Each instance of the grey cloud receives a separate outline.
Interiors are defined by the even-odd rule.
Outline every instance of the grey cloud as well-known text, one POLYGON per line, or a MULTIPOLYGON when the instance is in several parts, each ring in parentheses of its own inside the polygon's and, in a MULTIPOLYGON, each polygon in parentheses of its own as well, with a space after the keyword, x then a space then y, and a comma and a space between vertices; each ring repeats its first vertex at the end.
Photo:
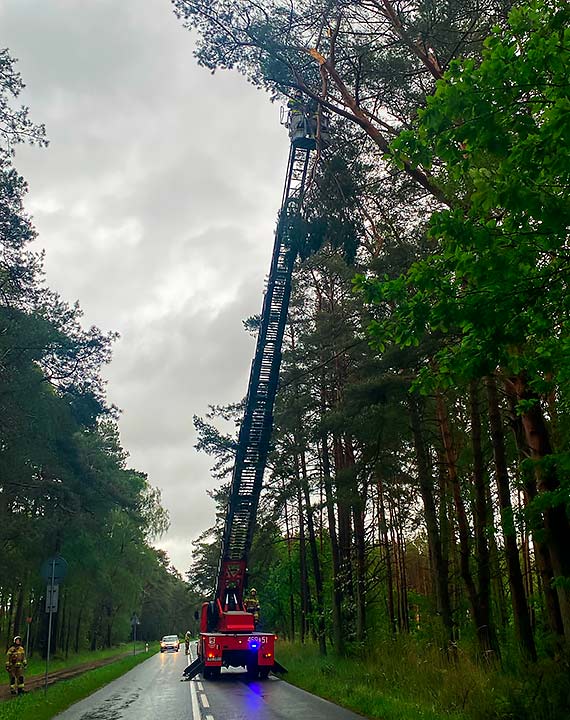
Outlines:
POLYGON ((148 473, 151 483, 160 487, 173 524, 161 542, 181 571, 189 565, 189 543, 214 521, 214 508, 205 491, 214 484, 209 475, 210 459, 196 454, 192 414, 204 415, 209 403, 236 402, 244 396, 255 341, 243 331, 241 320, 260 311, 287 155, 287 136, 279 124, 279 109, 235 73, 211 74, 196 66, 192 53, 192 37, 174 17, 169 0, 102 0, 72 3, 67 0, 2 0, 0 7, 3 42, 20 59, 19 68, 27 85, 25 98, 35 122, 45 122, 51 142, 49 149, 20 148, 15 163, 30 184, 28 203, 39 232, 39 247, 46 247, 48 283, 70 301, 78 298, 85 311, 85 322, 121 332, 111 365, 105 369, 110 400, 122 407, 121 434, 133 466, 148 473))

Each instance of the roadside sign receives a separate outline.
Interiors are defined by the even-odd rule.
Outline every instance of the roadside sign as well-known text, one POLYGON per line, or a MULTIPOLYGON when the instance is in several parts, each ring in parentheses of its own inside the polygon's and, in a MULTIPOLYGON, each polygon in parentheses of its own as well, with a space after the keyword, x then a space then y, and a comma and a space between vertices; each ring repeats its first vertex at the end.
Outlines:
POLYGON ((58 611, 59 584, 63 581, 67 573, 67 563, 63 557, 58 555, 48 558, 42 565, 40 571, 42 578, 47 582, 46 595, 46 604, 45 611, 49 614, 46 665, 44 681, 44 696, 47 692, 47 687, 49 664, 51 648, 52 622, 53 613, 58 611))
POLYGON ((137 615, 135 614, 133 614, 131 618, 131 626, 135 627, 135 626, 140 624, 140 621, 137 615))
POLYGON ((48 584, 46 588, 46 604, 45 611, 49 613, 57 612, 58 608, 59 589, 59 585, 55 584, 54 585, 48 584))
POLYGON ((66 560, 59 555, 50 558, 42 564, 40 571, 42 578, 48 583, 52 583, 52 577, 55 584, 60 584, 66 576, 68 567, 66 560))

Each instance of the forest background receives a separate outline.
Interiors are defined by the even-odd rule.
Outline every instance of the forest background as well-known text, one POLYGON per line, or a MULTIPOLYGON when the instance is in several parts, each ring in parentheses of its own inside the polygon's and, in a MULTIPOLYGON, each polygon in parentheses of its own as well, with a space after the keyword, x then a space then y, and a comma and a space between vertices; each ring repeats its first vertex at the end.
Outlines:
POLYGON ((179 573, 171 566, 167 555, 150 544, 168 528, 168 514, 161 505, 160 491, 150 486, 145 474, 129 467, 117 430, 118 409, 108 404, 100 368, 110 360, 114 333, 103 334, 96 326, 85 330, 81 323, 82 313, 78 304, 70 306, 45 285, 42 268, 43 256, 29 247, 37 234, 23 206, 27 187, 14 164, 17 145, 26 142, 43 146, 48 144, 44 126, 32 122, 27 108, 17 104, 23 83, 8 49, 0 50, 0 551, 0 643, 8 648, 14 635, 21 635, 32 656, 47 650, 48 615, 44 612, 46 584, 39 571, 48 558, 60 555, 67 561, 68 573, 60 587, 58 612, 54 614, 51 652, 64 657, 85 649, 107 648, 130 638, 132 613, 139 617, 138 639, 155 640, 167 633, 185 631, 196 602, 179 573))
MULTIPOLYGON (((405 688, 407 699, 458 717, 564 718, 569 714, 570 563, 568 405, 568 273, 570 92, 569 75, 569 4, 545 0, 525 2, 401 0, 312 1, 172 0, 179 18, 196 35, 198 62, 213 70, 235 68, 278 100, 302 95, 319 103, 319 125, 330 124, 331 145, 319 141, 302 220, 294 232, 298 260, 283 359, 268 474, 249 578, 261 594, 264 623, 295 642, 318 647, 321 658, 299 681, 317 673, 345 699, 357 695, 339 658, 351 658, 365 695, 376 685, 405 688), (457 684, 448 694, 434 688, 457 684)), ((239 422, 242 406, 230 404, 195 419, 200 449, 215 457, 214 474, 222 481, 217 492, 218 524, 203 535, 190 578, 196 593, 212 588, 236 437, 220 431, 220 420, 239 422)), ((367 706, 369 715, 384 716, 385 708, 367 706)), ((245 326, 254 332, 258 318, 249 318, 245 326)))
MULTIPOLYGON (((470 717, 564 718, 568 716, 568 640, 570 633, 570 547, 568 471, 568 227, 570 10, 565 2, 487 0, 317 1, 173 0, 180 19, 198 32, 198 61, 212 69, 233 67, 281 100, 300 90, 329 113, 333 142, 319 150, 303 220, 295 230, 299 256, 282 369, 271 458, 249 580, 261 592, 264 623, 290 639, 319 649, 318 672, 330 686, 349 660, 368 689, 381 681, 422 691, 436 713, 470 717)), ((113 335, 82 327, 80 306, 69 306, 43 283, 40 257, 28 248, 36 233, 23 205, 26 186, 13 164, 18 142, 47 143, 43 126, 32 124, 26 109, 13 108, 22 83, 7 49, 0 54, 1 201, 0 464, 0 593, 2 641, 23 630, 28 617, 33 648, 46 644, 39 560, 61 551, 73 568, 64 586, 54 636, 56 649, 105 646, 128 635, 132 611, 140 612, 143 636, 156 637, 190 618, 195 600, 212 592, 220 525, 203 536, 187 586, 150 542, 168 523, 157 492, 141 472, 130 469, 118 439, 116 409, 107 405, 99 370, 109 359, 113 335)), ((196 419, 200 448, 215 456, 214 474, 223 482, 213 494, 222 520, 236 437, 220 433, 218 418, 239 422, 239 402, 196 419)))

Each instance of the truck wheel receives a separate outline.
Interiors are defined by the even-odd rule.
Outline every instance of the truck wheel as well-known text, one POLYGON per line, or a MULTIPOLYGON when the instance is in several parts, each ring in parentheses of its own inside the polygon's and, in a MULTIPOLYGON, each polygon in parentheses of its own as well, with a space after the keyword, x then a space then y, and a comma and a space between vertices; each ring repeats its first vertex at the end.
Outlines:
POLYGON ((259 669, 259 675, 260 679, 267 679, 269 675, 270 671, 270 667, 264 667, 259 669))

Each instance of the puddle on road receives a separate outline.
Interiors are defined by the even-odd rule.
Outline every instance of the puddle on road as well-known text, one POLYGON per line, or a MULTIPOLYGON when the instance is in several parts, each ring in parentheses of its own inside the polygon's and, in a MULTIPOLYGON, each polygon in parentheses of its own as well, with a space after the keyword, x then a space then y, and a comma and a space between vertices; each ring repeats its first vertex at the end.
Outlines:
POLYGON ((126 696, 117 694, 112 696, 105 700, 102 706, 94 710, 89 711, 82 715, 80 720, 118 720, 121 716, 121 711, 127 708, 140 697, 141 688, 140 688, 126 696))

